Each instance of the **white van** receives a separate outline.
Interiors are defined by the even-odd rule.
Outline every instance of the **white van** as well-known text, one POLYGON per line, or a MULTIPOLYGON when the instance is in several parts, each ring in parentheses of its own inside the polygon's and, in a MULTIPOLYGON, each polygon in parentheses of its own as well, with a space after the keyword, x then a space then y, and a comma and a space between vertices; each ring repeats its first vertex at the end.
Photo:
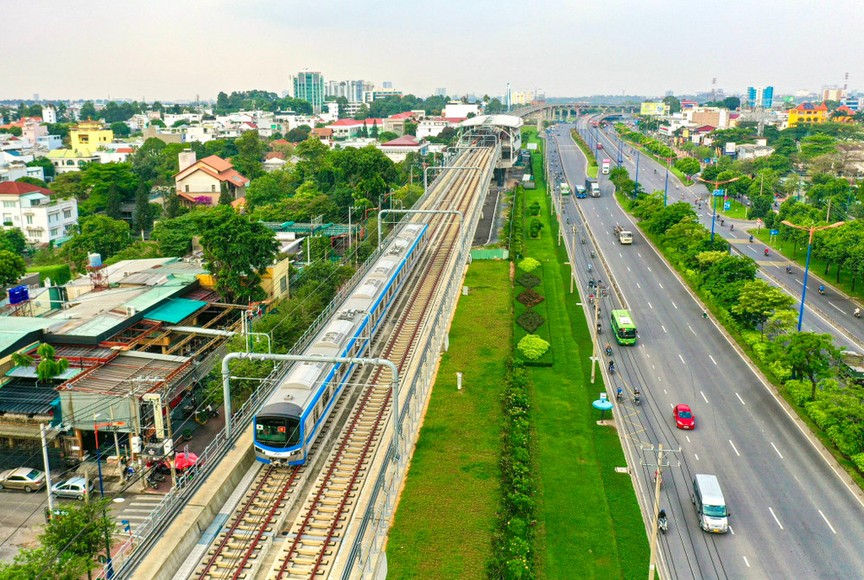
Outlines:
POLYGON ((729 513, 717 477, 709 474, 696 474, 693 481, 693 494, 691 498, 696 508, 700 526, 705 532, 720 533, 726 533, 729 529, 728 519, 729 513))

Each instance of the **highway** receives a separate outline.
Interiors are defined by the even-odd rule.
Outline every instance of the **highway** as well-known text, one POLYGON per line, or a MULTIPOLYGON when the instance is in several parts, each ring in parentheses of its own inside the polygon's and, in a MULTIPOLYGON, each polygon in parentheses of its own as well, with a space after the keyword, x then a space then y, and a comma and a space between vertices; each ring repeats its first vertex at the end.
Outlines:
MULTIPOLYGON (((603 181, 601 198, 562 197, 562 223, 576 229, 571 235, 582 237, 582 214, 591 233, 584 244, 574 243, 572 259, 583 290, 592 275, 608 280, 611 273, 639 329, 639 342, 633 347, 612 346, 618 373, 606 379, 612 393, 620 385, 629 393, 637 385, 643 393, 643 403, 637 408, 629 398, 620 404, 616 414, 646 519, 651 513, 655 454, 644 448, 661 444, 667 449, 681 450, 668 456, 660 504, 670 516, 669 532, 660 538, 663 576, 675 578, 843 578, 864 576, 864 557, 859 546, 864 535, 864 504, 808 437, 710 319, 703 319, 701 306, 655 252, 611 196, 611 184, 603 181), (710 473, 718 475, 731 514, 729 535, 710 535, 700 530, 691 498, 693 474, 710 473), (691 404, 698 424, 692 433, 675 429, 672 419, 672 406, 680 402, 691 404), (611 231, 615 224, 629 225, 635 239, 632 246, 620 246, 611 231), (590 257, 595 241, 602 261, 590 257), (603 273, 604 261, 610 271, 603 273)), ((550 137, 551 174, 560 170, 554 165, 559 162, 571 186, 584 182, 585 160, 565 126, 557 126, 550 137), (556 144, 561 161, 554 161, 556 144)), ((603 302, 601 343, 611 339, 607 313, 616 301, 613 292, 603 302)), ((658 170, 659 185, 645 184, 646 190, 662 189, 664 175, 658 170)), ((642 157, 641 168, 650 167, 642 157)))
MULTIPOLYGON (((809 274, 803 330, 828 333, 838 336, 838 344, 864 351, 864 319, 855 319, 851 314, 858 305, 830 286, 833 276, 821 279, 811 267, 809 274), (826 293, 822 296, 816 291, 823 282, 827 287, 826 293)), ((758 241, 748 242, 749 235, 746 230, 753 227, 753 222, 726 219, 722 226, 719 214, 714 224, 714 232, 731 243, 734 250, 755 260, 760 268, 760 277, 783 289, 794 298, 799 307, 803 285, 803 269, 794 262, 789 262, 771 248, 767 257, 763 253, 766 246, 758 241), (785 270, 787 264, 793 268, 793 274, 787 274, 785 270)), ((665 165, 658 163, 647 155, 631 153, 630 146, 618 140, 613 127, 607 126, 605 130, 581 126, 580 130, 586 138, 602 143, 604 150, 599 152, 598 158, 609 157, 614 167, 619 157, 619 145, 621 162, 635 179, 637 159, 639 166, 639 181, 646 192, 663 191, 666 184, 666 172, 665 165)), ((683 201, 690 203, 698 200, 697 214, 702 222, 710 231, 712 219, 711 195, 704 183, 698 182, 688 187, 684 186, 673 173, 669 171, 667 203, 683 201)), ((606 177, 601 175, 601 186, 604 192, 611 194, 613 187, 606 177)), ((719 209, 722 199, 717 202, 719 209)))

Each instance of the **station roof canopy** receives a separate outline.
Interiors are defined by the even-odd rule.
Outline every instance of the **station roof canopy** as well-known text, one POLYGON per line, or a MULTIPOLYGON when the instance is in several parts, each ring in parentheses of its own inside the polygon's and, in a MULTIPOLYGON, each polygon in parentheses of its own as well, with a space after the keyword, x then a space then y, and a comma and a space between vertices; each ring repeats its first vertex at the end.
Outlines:
POLYGON ((521 117, 509 115, 480 115, 465 120, 459 125, 462 127, 487 126, 496 126, 510 128, 518 128, 523 126, 523 121, 521 117))
POLYGON ((146 314, 147 319, 173 324, 177 324, 208 305, 208 302, 200 300, 191 300, 184 298, 172 298, 146 314))
MULTIPOLYGON (((330 237, 346 236, 348 232, 348 226, 344 224, 328 223, 317 224, 293 222, 289 221, 284 223, 270 222, 264 222, 265 226, 276 232, 285 232, 303 235, 316 235, 330 237)), ((352 224, 352 230, 357 231, 361 227, 357 224, 352 224)))

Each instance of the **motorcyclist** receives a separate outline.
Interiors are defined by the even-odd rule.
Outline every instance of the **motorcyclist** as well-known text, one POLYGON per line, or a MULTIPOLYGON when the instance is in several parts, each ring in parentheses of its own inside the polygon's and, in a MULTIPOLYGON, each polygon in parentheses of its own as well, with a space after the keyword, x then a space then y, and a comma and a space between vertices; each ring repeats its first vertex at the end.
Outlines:
POLYGON ((752 243, 754 238, 753 235, 750 235, 749 238, 749 242, 752 243))
POLYGON ((853 312, 853 316, 857 318, 860 318, 861 313, 861 309, 858 307, 857 306, 853 312))
POLYGON ((787 265, 786 268, 786 272, 787 274, 791 274, 792 272, 792 267, 787 265))
POLYGON ((824 285, 820 285, 818 288, 818 293, 819 291, 820 295, 825 293, 825 287, 824 285))
POLYGON ((734 224, 730 224, 730 231, 733 231, 734 229, 734 224))
POLYGON ((619 386, 617 389, 616 394, 616 399, 620 401, 621 400, 623 395, 623 391, 622 387, 619 386))
POLYGON ((615 369, 615 362, 610 360, 608 365, 608 369, 610 373, 614 373, 615 369))
POLYGON ((764 255, 767 256, 769 255, 769 250, 770 249, 766 248, 764 250, 764 255))
POLYGON ((640 396, 641 394, 638 388, 638 387, 634 389, 634 402, 638 404, 640 400, 640 396))

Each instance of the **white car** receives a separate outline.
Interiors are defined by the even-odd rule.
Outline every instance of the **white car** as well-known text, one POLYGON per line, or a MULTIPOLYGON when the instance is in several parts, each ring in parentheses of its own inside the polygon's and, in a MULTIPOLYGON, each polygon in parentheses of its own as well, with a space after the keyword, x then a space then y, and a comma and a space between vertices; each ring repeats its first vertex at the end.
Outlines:
POLYGON ((16 489, 23 490, 28 492, 37 491, 43 488, 46 482, 44 472, 34 469, 26 467, 19 467, 19 468, 3 471, 0 475, 0 489, 16 489))

